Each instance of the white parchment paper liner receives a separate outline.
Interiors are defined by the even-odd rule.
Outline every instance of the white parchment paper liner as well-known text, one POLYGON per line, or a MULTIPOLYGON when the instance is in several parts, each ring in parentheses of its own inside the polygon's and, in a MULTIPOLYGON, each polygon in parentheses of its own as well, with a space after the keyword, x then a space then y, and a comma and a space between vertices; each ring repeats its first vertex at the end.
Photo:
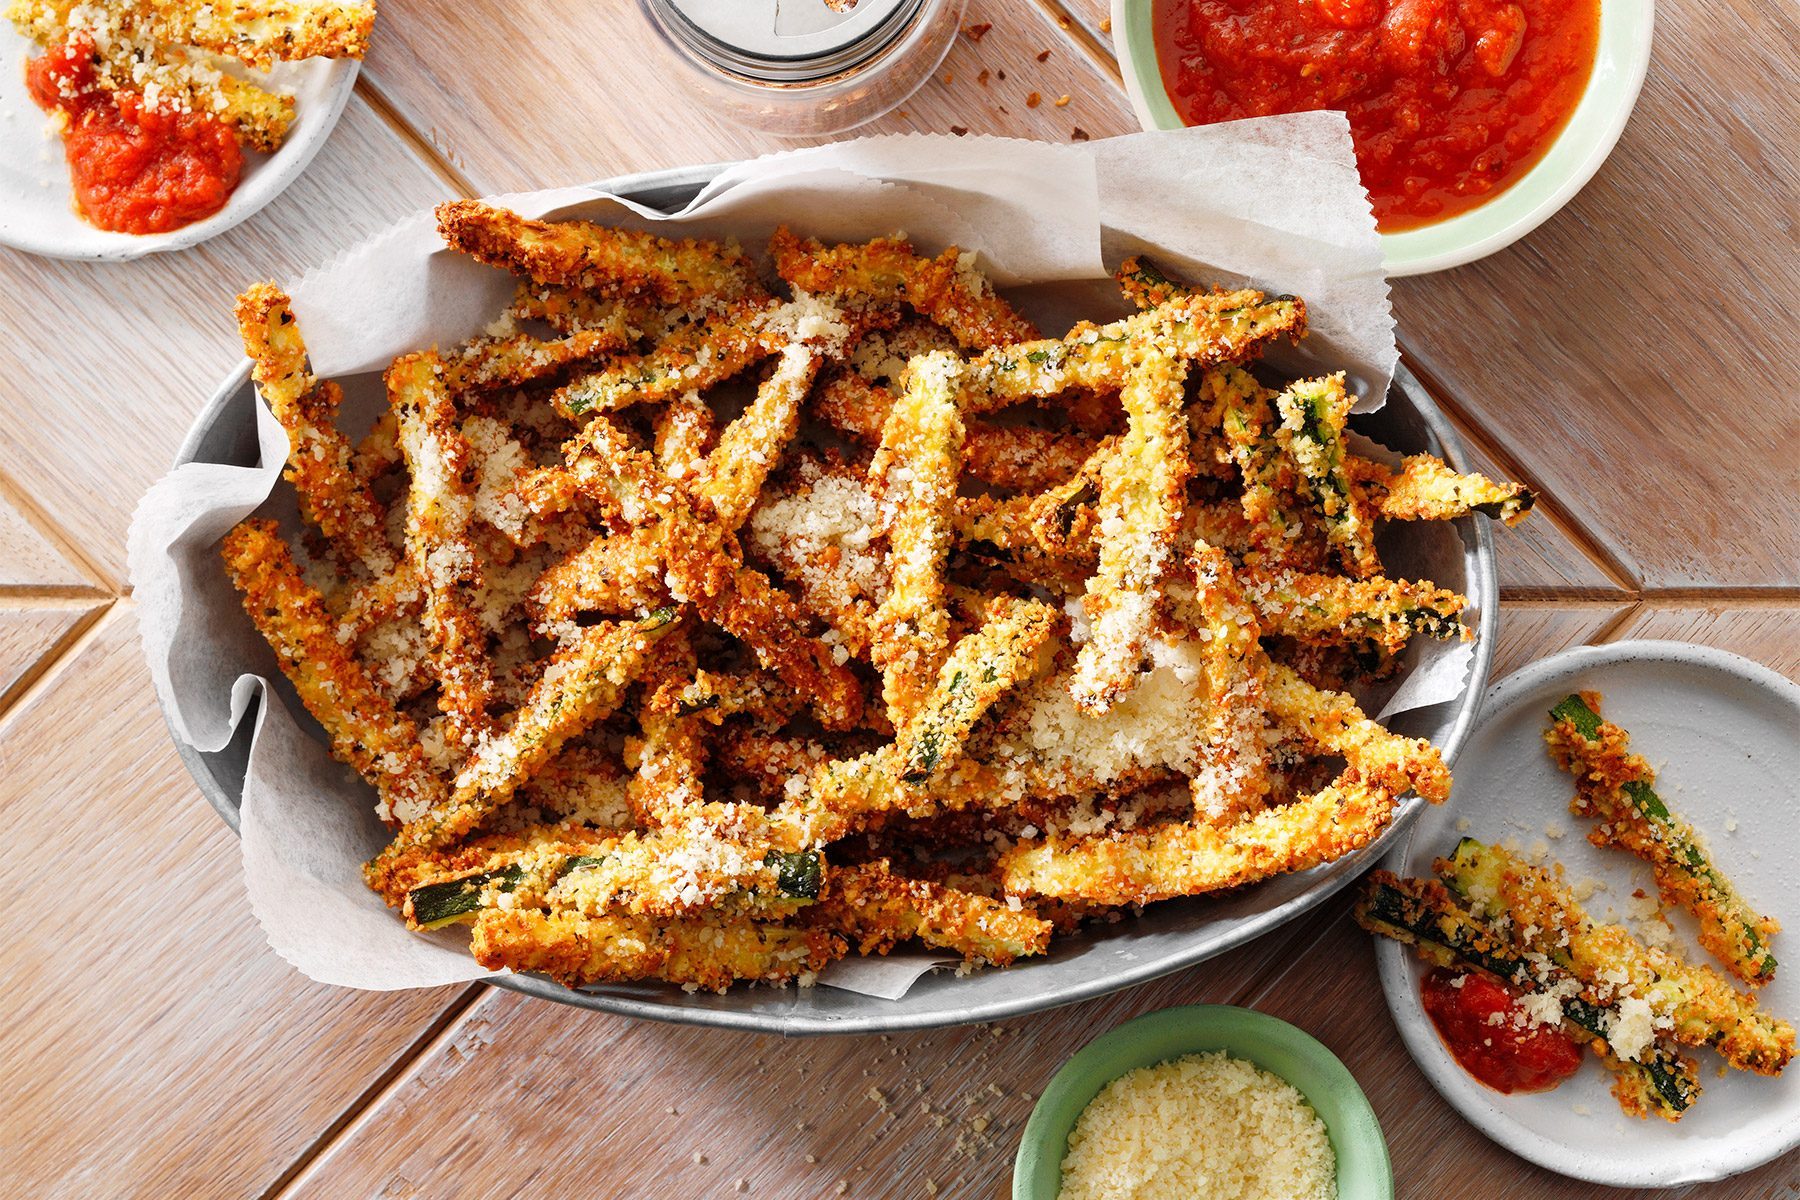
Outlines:
MULTIPOLYGON (((1303 295, 1313 331, 1305 346, 1273 360, 1288 370, 1344 369, 1361 397, 1358 411, 1379 407, 1397 359, 1378 242, 1341 115, 1314 113, 1068 146, 990 138, 886 136, 779 154, 729 167, 680 213, 666 216, 585 186, 497 198, 525 215, 585 218, 686 236, 732 236, 756 250, 778 223, 824 239, 859 240, 903 230, 926 252, 954 244, 979 253, 981 267, 1001 285, 1031 283, 1018 297, 1049 329, 1091 309, 1108 267, 1130 252, 1146 252, 1178 276, 1303 295)), ((176 736, 202 752, 226 746, 254 695, 263 694, 242 802, 242 852, 249 900, 275 951, 316 981, 380 990, 451 983, 483 976, 456 932, 414 935, 362 884, 359 867, 387 838, 370 811, 368 787, 330 757, 282 699, 286 685, 243 670, 270 661, 217 562, 216 539, 258 507, 293 508, 285 488, 271 499, 287 449, 283 431, 258 404, 259 468, 190 463, 157 482, 139 506, 129 536, 130 567, 151 676, 176 736)), ((380 370, 399 352, 467 339, 493 319, 512 293, 511 277, 444 250, 429 213, 420 213, 309 273, 290 289, 318 375, 347 377, 380 370)), ((914 954, 838 964, 820 981, 895 1000, 941 957, 914 954)), ((1440 702, 1461 693, 1469 661, 1461 647, 1426 647, 1400 695, 1405 708, 1440 702)), ((346 378, 347 412, 380 402, 369 381, 346 378)), ((1448 539, 1426 558, 1459 553, 1453 531, 1438 527, 1429 535, 1448 539)))

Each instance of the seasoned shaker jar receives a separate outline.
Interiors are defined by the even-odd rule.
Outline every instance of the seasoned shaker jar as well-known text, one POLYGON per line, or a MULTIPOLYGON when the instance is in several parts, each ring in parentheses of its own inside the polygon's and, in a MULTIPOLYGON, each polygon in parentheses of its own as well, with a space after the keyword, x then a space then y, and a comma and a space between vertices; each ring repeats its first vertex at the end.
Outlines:
POLYGON ((677 72, 709 103, 722 108, 741 124, 790 137, 842 132, 888 112, 914 93, 943 61, 958 31, 965 0, 861 0, 840 12, 820 0, 638 0, 641 8, 677 63, 677 72))

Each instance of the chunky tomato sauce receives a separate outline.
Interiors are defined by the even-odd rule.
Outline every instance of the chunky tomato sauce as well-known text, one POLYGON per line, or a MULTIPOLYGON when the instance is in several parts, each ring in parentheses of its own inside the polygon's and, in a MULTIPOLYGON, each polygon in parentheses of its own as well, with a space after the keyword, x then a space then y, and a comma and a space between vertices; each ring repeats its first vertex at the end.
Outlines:
POLYGON ((231 130, 211 115, 148 107, 140 93, 98 87, 91 44, 82 39, 51 50, 27 63, 27 84, 33 98, 42 108, 67 114, 63 137, 78 209, 86 219, 101 229, 136 234, 167 232, 218 212, 236 187, 243 164, 242 152, 231 130))
POLYGON ((1502 1093, 1547 1091, 1580 1068, 1582 1047, 1556 1027, 1529 1025, 1509 988, 1480 975, 1460 975, 1438 967, 1427 974, 1423 986, 1423 1006, 1457 1061, 1478 1080, 1502 1093))
POLYGON ((1381 229, 1391 232, 1441 220, 1477 206, 1517 181, 1536 163, 1564 126, 1584 92, 1597 52, 1600 0, 1154 0, 1156 49, 1166 90, 1188 125, 1318 109, 1342 109, 1349 118, 1362 177, 1381 229))

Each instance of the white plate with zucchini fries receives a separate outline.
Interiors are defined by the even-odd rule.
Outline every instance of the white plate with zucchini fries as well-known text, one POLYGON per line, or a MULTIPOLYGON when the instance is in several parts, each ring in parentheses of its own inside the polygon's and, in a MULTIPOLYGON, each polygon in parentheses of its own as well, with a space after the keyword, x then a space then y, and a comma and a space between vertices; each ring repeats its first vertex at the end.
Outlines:
POLYGON ((177 0, 0 0, 0 195, 0 244, 40 255, 94 261, 120 261, 197 244, 231 228, 273 200, 301 173, 326 140, 348 101, 374 24, 374 5, 353 1, 267 7, 193 4, 177 0), (92 46, 96 86, 102 93, 135 97, 151 110, 211 115, 224 125, 242 154, 241 173, 218 211, 162 232, 119 232, 93 224, 80 212, 56 117, 36 106, 27 86, 23 64, 77 38, 92 46))
POLYGON ((1675 642, 1633 641, 1573 650, 1528 666, 1495 687, 1458 762, 1456 792, 1447 806, 1424 813, 1359 899, 1358 918, 1377 933, 1382 986, 1408 1049, 1439 1091, 1472 1123, 1507 1148, 1553 1171, 1620 1187, 1676 1186, 1747 1171, 1800 1145, 1800 1072, 1790 1067, 1800 995, 1779 927, 1800 927, 1800 895, 1791 878, 1800 850, 1795 781, 1800 774, 1800 686, 1735 654, 1675 642), (1502 983, 1519 996, 1524 1022, 1498 1023, 1493 1038, 1539 1038, 1548 1030, 1577 1048, 1571 1075, 1546 1091, 1506 1095, 1479 1082, 1459 1062, 1422 999, 1438 972, 1502 983))
MULTIPOLYGON (((1286 920, 1334 891, 1429 798, 1440 799, 1484 679, 1494 600, 1489 521, 1525 515, 1524 489, 1455 473, 1455 440, 1410 376, 1354 428, 1412 457, 1388 467, 1351 451, 1340 380, 1276 378, 1257 364, 1262 346, 1304 333, 1302 298, 1195 290, 1127 260, 1093 322, 1048 339, 954 249, 923 256, 899 240, 833 247, 808 240, 802 215, 764 247, 670 242, 596 226, 534 222, 475 201, 438 210, 448 246, 520 277, 511 309, 475 344, 405 354, 384 375, 342 381, 374 428, 337 428, 339 390, 307 370, 302 327, 272 285, 245 293, 238 314, 263 396, 298 447, 286 485, 222 541, 221 567, 275 653, 243 667, 289 680, 274 693, 365 779, 392 840, 366 867, 367 882, 415 929, 468 928, 470 951, 505 986, 609 1012, 788 1033, 862 1032, 994 1019, 1108 992, 1202 960, 1286 920), (1463 694, 1377 725, 1342 691, 1391 684, 1415 635, 1460 636, 1481 632, 1463 694), (969 969, 931 974, 896 1001, 806 984, 842 956, 881 954, 920 945, 969 969), (1450 521, 1462 548, 1435 582, 1409 576, 1408 527, 1450 521)), ((253 460, 254 408, 242 375, 228 382, 189 439, 183 461, 253 460)), ((228 821, 242 786, 249 723, 219 755, 183 754, 228 821)), ((681 205, 709 176, 699 169, 600 185, 658 209, 681 205)))

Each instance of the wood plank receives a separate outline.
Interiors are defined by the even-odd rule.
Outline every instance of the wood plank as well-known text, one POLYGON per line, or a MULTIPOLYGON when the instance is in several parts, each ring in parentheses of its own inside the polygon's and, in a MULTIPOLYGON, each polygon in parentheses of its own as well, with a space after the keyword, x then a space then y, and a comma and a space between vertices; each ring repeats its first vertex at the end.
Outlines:
POLYGON ((52 589, 93 588, 94 582, 41 525, 22 512, 7 494, 7 490, 0 481, 0 589, 52 589))
POLYGON ((1780 603, 1669 602, 1658 600, 1642 603, 1627 621, 1616 630, 1613 640, 1632 638, 1666 639, 1697 643, 1740 654, 1800 682, 1800 596, 1780 603))
POLYGON ((52 602, 36 604, 0 596, 0 713, 4 712, 21 692, 44 670, 48 663, 108 602, 100 599, 52 602))
POLYGON ((1633 608, 1630 602, 1503 602, 1500 609, 1500 625, 1490 683, 1496 683, 1528 663, 1568 648, 1597 640, 1633 608))
POLYGON ((735 1196, 789 1197, 832 1196, 841 1179, 852 1197, 940 1195, 952 1197, 996 1195, 1008 1178, 1018 1136, 1038 1093, 1066 1056, 1098 1033, 1141 1013, 1178 1004, 1229 1001, 1291 953, 1288 933, 1276 933, 1198 967, 1114 996, 1003 1023, 891 1036, 792 1040, 628 1021, 494 992, 483 1000, 360 1120, 299 1176, 285 1198, 408 1193, 447 1198, 509 1195, 522 1186, 540 1195, 735 1196), (456 1113, 454 1137, 420 1136, 417 1123, 423 1112, 456 1113), (493 1103, 493 1096, 529 1096, 529 1103, 493 1103))
POLYGON ((1098 43, 1110 52, 1114 46, 1110 0, 1056 0, 1059 6, 1098 43))
MULTIPOLYGON (((387 4, 364 76, 390 106, 484 192, 496 192, 575 183, 627 172, 748 157, 826 140, 785 138, 740 128, 683 89, 679 65, 667 60, 635 5, 601 4, 563 7, 552 21, 505 21, 508 37, 492 37, 497 12, 488 5, 387 4), (639 52, 607 55, 596 48, 622 45, 639 52)), ((979 41, 961 35, 934 79, 896 111, 855 131, 859 134, 952 130, 1068 141, 1077 127, 1096 139, 1137 129, 1114 83, 1072 45, 1037 7, 995 0, 973 0, 964 18, 967 26, 992 25, 979 41)))
POLYGON ((294 276, 389 223, 395 217, 444 197, 444 185, 363 102, 354 99, 333 135, 303 176, 269 207, 232 231, 192 250, 119 265, 60 262, 0 250, 0 326, 28 334, 0 344, 0 379, 8 379, 8 435, 0 441, 0 476, 26 495, 92 558, 112 588, 125 584, 124 535, 133 508, 148 485, 166 471, 195 414, 240 356, 231 315, 232 296, 245 285, 260 278, 294 276))
POLYGON ((1800 142, 1791 137, 1800 13, 1778 0, 1751 0, 1729 5, 1669 0, 1660 6, 1649 78, 1631 123, 1606 167, 1566 209, 1519 245, 1467 268, 1394 282, 1394 310, 1420 356, 1499 445, 1540 481, 1649 588, 1800 584, 1800 463, 1790 450, 1800 437, 1800 413, 1787 386, 1800 322, 1791 298, 1800 293, 1800 259, 1791 190, 1768 182, 1800 177, 1800 142))
POLYGON ((0 978, 7 980, 7 1049, 0 1057, 0 1094, 7 1096, 3 1140, 8 1193, 82 1200, 119 1196, 258 1196, 430 1029, 462 989, 392 994, 359 993, 311 984, 271 953, 244 902, 235 839, 200 798, 170 744, 143 665, 129 602, 104 617, 76 654, 0 724, 0 816, 8 831, 12 870, 0 946, 0 978))

